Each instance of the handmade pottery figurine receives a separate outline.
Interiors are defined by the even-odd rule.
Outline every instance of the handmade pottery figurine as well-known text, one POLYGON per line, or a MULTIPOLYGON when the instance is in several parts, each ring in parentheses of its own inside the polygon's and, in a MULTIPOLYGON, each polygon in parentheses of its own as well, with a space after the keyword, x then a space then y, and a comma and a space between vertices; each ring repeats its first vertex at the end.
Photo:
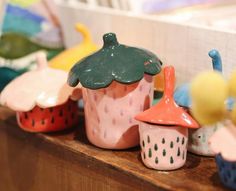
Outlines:
POLYGON ((80 95, 79 95, 78 91, 70 87, 66 83, 67 73, 63 71, 54 69, 47 67, 47 63, 45 54, 41 54, 37 56, 38 64, 38 69, 35 71, 27 72, 20 76, 15 79, 6 86, 2 92, 0 96, 0 100, 1 104, 8 107, 13 110, 17 112, 17 119, 19 126, 23 129, 27 131, 34 132, 45 132, 56 131, 71 127, 77 124, 78 120, 77 114, 77 104, 73 99, 78 99, 80 95))
POLYGON ((191 85, 190 91, 192 99, 192 112, 194 116, 201 124, 206 125, 210 123, 215 123, 225 118, 229 117, 232 119, 223 120, 225 121, 224 126, 216 131, 209 139, 209 146, 214 154, 216 155, 216 161, 218 168, 218 170, 222 183, 226 186, 232 189, 236 189, 236 154, 235 150, 236 146, 236 129, 234 121, 234 115, 231 114, 235 112, 236 108, 234 105, 233 111, 230 111, 230 116, 226 111, 226 106, 225 101, 228 96, 236 97, 235 85, 236 81, 236 71, 232 76, 228 85, 221 75, 215 72, 204 72, 195 77, 191 85))
POLYGON ((76 62, 89 55, 95 51, 97 50, 97 45, 95 45, 92 41, 91 35, 90 34, 88 30, 84 25, 80 24, 76 24, 76 30, 82 34, 83 38, 83 39, 82 43, 79 44, 62 52, 49 61, 49 66, 53 67, 51 68, 61 69, 67 71, 69 71, 76 62))
POLYGON ((163 98, 161 99, 159 103, 147 110, 142 113, 138 114, 135 118, 136 120, 140 121, 139 128, 141 151, 142 160, 147 167, 159 170, 172 170, 177 169, 181 167, 185 164, 187 152, 188 132, 188 128, 198 128, 198 125, 184 109, 178 106, 175 102, 173 98, 173 94, 175 81, 175 72, 173 66, 169 66, 164 68, 164 73, 165 85, 163 98))
POLYGON ((110 33, 103 35, 104 47, 92 55, 85 58, 76 64, 70 71, 68 82, 70 86, 76 86, 80 82, 83 86, 82 91, 84 102, 86 125, 86 130, 87 136, 90 142, 98 147, 112 149, 123 149, 136 146, 139 142, 138 127, 138 122, 133 118, 136 114, 150 107, 153 99, 153 81, 152 76, 160 72, 162 63, 154 54, 146 50, 140 49, 119 44, 116 38, 116 34, 110 33))
MULTIPOLYGON (((218 122, 218 123, 211 125, 202 126, 201 128, 197 129, 190 129, 189 134, 188 150, 193 153, 206 156, 214 156, 214 154, 211 150, 208 143, 208 140, 216 130, 224 126, 223 122, 218 122)), ((176 89, 174 96, 175 100, 177 104, 183 107, 188 111, 191 106, 191 101, 189 93, 189 90, 190 84, 185 84, 176 89)), ((222 64, 221 57, 218 51, 214 49, 209 52, 209 55, 212 59, 212 64, 214 71, 218 71, 218 72, 222 73, 222 64)), ((229 108, 232 107, 232 102, 229 102, 229 108)), ((203 91, 201 90, 199 89, 199 91, 203 91)))

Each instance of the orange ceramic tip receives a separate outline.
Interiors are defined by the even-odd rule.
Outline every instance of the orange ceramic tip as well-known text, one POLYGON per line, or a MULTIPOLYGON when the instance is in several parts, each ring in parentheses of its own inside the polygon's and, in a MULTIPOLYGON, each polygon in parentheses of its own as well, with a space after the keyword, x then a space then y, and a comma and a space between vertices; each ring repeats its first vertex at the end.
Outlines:
POLYGON ((198 128, 199 126, 197 122, 183 109, 176 104, 173 98, 174 89, 175 85, 175 71, 173 66, 168 66, 164 68, 164 79, 165 83, 164 90, 164 95, 160 101, 159 103, 147 110, 142 113, 138 114, 135 118, 137 120, 154 124, 167 125, 176 125, 185 127, 190 128, 198 128))

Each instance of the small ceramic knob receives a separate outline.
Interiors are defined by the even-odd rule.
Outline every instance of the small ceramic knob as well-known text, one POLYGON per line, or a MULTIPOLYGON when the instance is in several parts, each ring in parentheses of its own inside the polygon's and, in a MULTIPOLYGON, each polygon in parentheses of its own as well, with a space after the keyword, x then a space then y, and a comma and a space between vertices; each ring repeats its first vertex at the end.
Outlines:
POLYGON ((103 38, 104 46, 103 44, 104 47, 115 46, 119 44, 117 40, 116 35, 113 33, 108 33, 104 35, 103 38))

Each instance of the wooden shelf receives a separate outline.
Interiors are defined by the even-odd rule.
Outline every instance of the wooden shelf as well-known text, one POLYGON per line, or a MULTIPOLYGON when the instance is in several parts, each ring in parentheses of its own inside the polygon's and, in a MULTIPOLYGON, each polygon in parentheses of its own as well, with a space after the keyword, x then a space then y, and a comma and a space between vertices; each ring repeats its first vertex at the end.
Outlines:
POLYGON ((192 154, 188 154, 186 163, 184 167, 178 170, 169 172, 157 171, 146 168, 142 163, 138 147, 129 150, 121 151, 115 151, 99 149, 90 144, 86 138, 82 119, 79 127, 59 133, 37 134, 28 133, 23 131, 17 127, 14 115, 15 114, 4 108, 0 108, 0 190, 18 190, 31 191, 33 190, 48 191, 52 190, 63 191, 67 190, 72 191, 82 191, 91 190, 95 191, 106 190, 146 190, 144 191, 159 190, 225 190, 220 182, 217 172, 214 158, 200 157, 192 154))

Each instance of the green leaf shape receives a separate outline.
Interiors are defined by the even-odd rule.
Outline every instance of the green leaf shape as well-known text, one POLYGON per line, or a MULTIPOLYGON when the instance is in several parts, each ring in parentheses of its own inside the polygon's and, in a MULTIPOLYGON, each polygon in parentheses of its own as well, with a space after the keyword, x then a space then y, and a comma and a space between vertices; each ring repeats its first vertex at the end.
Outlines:
POLYGON ((62 48, 56 49, 48 48, 36 43, 32 41, 26 36, 22 34, 13 32, 8 32, 10 33, 5 33, 0 36, 0 57, 2 57, 6 59, 15 59, 20 58, 29 54, 35 52, 39 50, 48 50, 46 51, 53 50, 57 51, 56 50, 60 51, 61 49, 62 48))
POLYGON ((159 58, 149 51, 141 49, 120 44, 117 42, 116 37, 114 33, 108 33, 103 36, 104 44, 100 50, 76 63, 69 73, 68 82, 69 85, 74 87, 80 82, 85 87, 91 89, 97 89, 106 87, 110 85, 114 80, 121 83, 125 84, 129 84, 134 83, 141 80, 145 73, 150 75, 154 75, 160 72, 162 63, 159 58))

